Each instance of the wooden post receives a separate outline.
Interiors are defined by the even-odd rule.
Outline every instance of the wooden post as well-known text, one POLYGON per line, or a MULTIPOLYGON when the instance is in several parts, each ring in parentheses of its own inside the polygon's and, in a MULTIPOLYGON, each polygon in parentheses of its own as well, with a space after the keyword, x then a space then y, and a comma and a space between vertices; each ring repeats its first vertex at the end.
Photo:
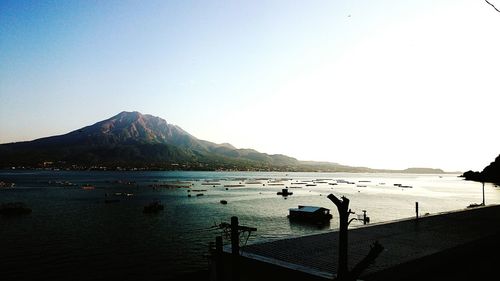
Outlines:
POLYGON ((416 215, 416 219, 420 218, 419 217, 419 209, 418 202, 415 202, 415 207, 416 215))
POLYGON ((231 257, 232 261, 232 277, 233 281, 239 281, 240 277, 239 266, 239 238, 238 219, 236 216, 232 216, 234 217, 231 217, 231 243, 232 253, 231 257))
POLYGON ((217 236, 215 245, 216 251, 216 258, 215 256, 216 262, 216 281, 221 281, 224 279, 223 274, 224 274, 223 269, 223 245, 222 236, 217 236))
POLYGON ((365 226, 367 222, 366 215, 366 210, 362 210, 363 212, 363 223, 365 226))
MULTIPOLYGON (((383 250, 383 246, 376 241, 372 246, 367 256, 355 266, 350 273, 348 269, 348 235, 349 215, 354 214, 349 208, 349 199, 343 196, 339 200, 334 194, 329 194, 328 197, 336 206, 338 210, 340 219, 339 232, 339 238, 338 271, 335 280, 342 281, 355 281, 361 274, 378 256, 383 250)), ((365 223, 366 221, 366 211, 363 209, 365 223)))
POLYGON ((336 206, 338 210, 340 222, 339 223, 339 244, 338 265, 337 280, 347 280, 349 272, 348 271, 348 229, 350 210, 348 209, 349 203, 349 199, 344 196, 339 200, 335 195, 331 194, 327 196, 336 206))

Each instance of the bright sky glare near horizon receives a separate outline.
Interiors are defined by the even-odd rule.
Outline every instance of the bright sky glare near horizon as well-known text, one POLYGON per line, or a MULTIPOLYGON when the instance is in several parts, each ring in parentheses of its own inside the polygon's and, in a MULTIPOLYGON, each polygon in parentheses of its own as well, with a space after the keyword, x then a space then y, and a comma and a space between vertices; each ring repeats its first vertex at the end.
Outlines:
MULTIPOLYGON (((371 0, 326 1, 17 1, 0 1, 0 143, 28 140, 65 133, 111 117, 122 111, 136 111, 157 116, 179 126, 198 138, 220 143, 228 142, 239 148, 251 148, 270 154, 284 154, 303 160, 328 161, 347 165, 395 169, 414 167, 442 168, 447 171, 481 170, 499 154, 498 105, 500 73, 500 14, 484 1, 452 0, 375 1, 371 0)), ((492 1, 499 8, 500 0, 492 1)))

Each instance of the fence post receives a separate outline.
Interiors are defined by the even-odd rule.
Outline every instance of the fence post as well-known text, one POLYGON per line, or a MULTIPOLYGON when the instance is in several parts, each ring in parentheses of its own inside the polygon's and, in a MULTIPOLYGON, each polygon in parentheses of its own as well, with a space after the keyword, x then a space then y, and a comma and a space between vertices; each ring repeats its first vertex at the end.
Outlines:
POLYGON ((415 207, 416 215, 416 219, 420 218, 419 217, 419 209, 418 202, 415 202, 415 207))
POLYGON ((223 276, 224 272, 223 271, 223 245, 222 236, 217 236, 215 245, 216 251, 216 258, 215 256, 216 262, 216 281, 221 281, 224 279, 223 276))
POLYGON ((239 281, 240 277, 239 266, 239 236, 238 221, 238 217, 234 216, 232 217, 231 218, 231 245, 232 253, 231 257, 232 261, 232 277, 233 281, 239 281))

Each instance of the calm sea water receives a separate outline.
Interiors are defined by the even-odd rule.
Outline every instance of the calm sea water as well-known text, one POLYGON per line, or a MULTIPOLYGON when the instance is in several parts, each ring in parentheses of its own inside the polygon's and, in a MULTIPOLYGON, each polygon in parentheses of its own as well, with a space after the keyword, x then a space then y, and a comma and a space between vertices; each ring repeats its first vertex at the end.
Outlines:
MULTIPOLYGON (((415 202, 419 202, 421 214, 463 209, 471 203, 480 203, 482 199, 481 184, 464 181, 455 175, 361 174, 339 173, 278 173, 256 172, 84 172, 62 171, 0 171, 0 180, 16 183, 14 189, 0 189, 0 203, 19 201, 27 203, 33 210, 32 214, 14 217, 0 216, 0 280, 46 279, 51 280, 91 280, 108 278, 127 280, 167 280, 181 274, 207 268, 208 244, 221 232, 213 225, 230 221, 230 216, 238 216, 240 224, 258 228, 249 238, 248 243, 316 233, 337 228, 337 213, 334 205, 325 197, 330 193, 340 196, 344 195, 351 200, 351 208, 358 214, 365 210, 373 223, 415 216, 415 202), (287 218, 288 210, 299 205, 312 205, 330 208, 334 217, 329 225, 322 227, 290 223, 287 218), (152 200, 160 199, 166 208, 158 214, 143 214, 143 207, 152 200), (170 184, 179 180, 184 185, 190 184, 191 188, 156 188, 152 185, 170 184), (286 199, 275 193, 283 188, 301 186, 290 190, 294 194, 286 199), (95 190, 82 190, 83 183, 95 186, 95 190), (104 203, 106 193, 110 199, 120 199, 115 203, 104 203), (294 183, 303 182, 309 184, 319 180, 313 187, 294 183), (408 188, 394 187, 395 183, 412 186, 408 188), (228 205, 219 204, 221 199, 228 200, 228 205), (69 182, 75 186, 64 186, 63 182, 69 182), (350 185, 339 180, 354 182, 350 185), (194 196, 202 192, 204 196, 194 196)), ((485 188, 487 204, 500 204, 500 188, 487 184, 485 188)), ((354 221, 354 228, 362 224, 354 221)))

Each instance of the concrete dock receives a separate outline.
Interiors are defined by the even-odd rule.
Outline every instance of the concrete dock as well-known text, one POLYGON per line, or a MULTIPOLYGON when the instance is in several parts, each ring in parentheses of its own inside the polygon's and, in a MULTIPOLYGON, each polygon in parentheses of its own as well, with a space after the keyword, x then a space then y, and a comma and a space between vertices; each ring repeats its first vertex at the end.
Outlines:
MULTIPOLYGON (((500 261, 500 206, 496 205, 439 214, 384 223, 374 224, 349 230, 349 268, 351 268, 365 256, 374 242, 379 241, 385 249, 376 260, 361 276, 361 280, 426 280, 438 278, 461 280, 477 280, 487 276, 495 270, 500 261)), ((241 253, 240 265, 242 280, 265 280, 273 278, 279 280, 322 280, 331 279, 336 276, 338 259, 338 233, 334 231, 326 233, 244 246, 241 253)))

